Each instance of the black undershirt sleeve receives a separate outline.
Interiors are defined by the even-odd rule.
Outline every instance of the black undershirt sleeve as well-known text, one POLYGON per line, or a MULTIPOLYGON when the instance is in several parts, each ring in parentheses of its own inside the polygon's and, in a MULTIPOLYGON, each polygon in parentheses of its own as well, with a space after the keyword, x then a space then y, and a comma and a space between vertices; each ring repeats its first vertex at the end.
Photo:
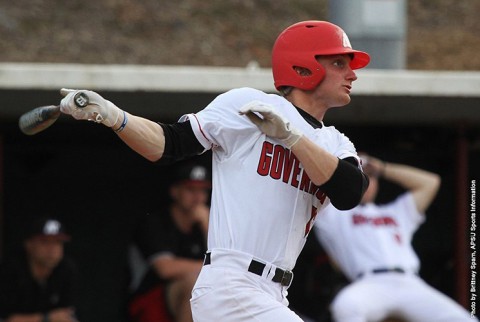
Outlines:
POLYGON ((330 179, 320 187, 330 199, 331 203, 339 210, 347 210, 353 208, 359 204, 364 193, 368 186, 369 182, 368 177, 361 171, 355 158, 350 157, 345 159, 340 159, 337 168, 330 179))
POLYGON ((171 164, 181 160, 201 154, 205 149, 197 139, 190 125, 190 120, 185 122, 179 122, 172 124, 167 124, 159 123, 163 129, 165 138, 165 146, 163 156, 157 162, 158 164, 165 165, 171 164))

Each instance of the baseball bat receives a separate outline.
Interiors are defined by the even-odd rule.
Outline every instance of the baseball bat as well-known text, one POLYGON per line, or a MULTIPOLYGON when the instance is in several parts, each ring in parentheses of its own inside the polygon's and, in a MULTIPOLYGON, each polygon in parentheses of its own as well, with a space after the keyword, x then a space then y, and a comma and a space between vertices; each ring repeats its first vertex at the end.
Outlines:
MULTIPOLYGON (((49 105, 47 106, 41 106, 33 109, 27 112, 20 116, 18 124, 20 129, 24 134, 29 135, 34 135, 44 130, 52 125, 59 117, 61 115, 60 106, 49 105)), ((79 108, 83 108, 89 104, 89 100, 87 95, 83 92, 78 92, 74 97, 74 101, 75 105, 79 108)))

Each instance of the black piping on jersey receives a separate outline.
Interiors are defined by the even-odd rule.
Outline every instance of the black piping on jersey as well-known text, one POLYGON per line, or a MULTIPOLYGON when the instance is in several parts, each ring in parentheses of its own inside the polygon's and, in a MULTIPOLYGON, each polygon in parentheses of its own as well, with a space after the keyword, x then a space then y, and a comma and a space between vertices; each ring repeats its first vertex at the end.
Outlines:
POLYGON ((294 105, 297 110, 301 116, 305 119, 305 121, 309 124, 314 128, 322 128, 323 126, 322 122, 319 121, 311 115, 300 108, 294 105))
MULTIPOLYGON (((340 159, 338 165, 331 178, 320 187, 330 199, 332 204, 338 209, 343 210, 350 209, 358 205, 368 185, 369 181, 365 174, 361 171, 355 158, 352 157, 344 159, 340 159)), ((185 122, 179 122, 172 124, 167 124, 159 123, 163 128, 165 139, 165 146, 163 156, 158 162, 165 165, 201 154, 205 149, 196 138, 190 124, 190 120, 185 122)), ((296 107, 301 116, 314 128, 322 128, 322 123, 306 112, 296 107)))

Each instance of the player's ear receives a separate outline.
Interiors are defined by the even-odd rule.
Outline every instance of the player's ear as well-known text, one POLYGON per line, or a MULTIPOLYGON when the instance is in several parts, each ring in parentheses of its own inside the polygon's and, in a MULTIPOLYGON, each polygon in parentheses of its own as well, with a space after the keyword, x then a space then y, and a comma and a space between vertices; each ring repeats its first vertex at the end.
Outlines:
POLYGON ((303 76, 311 76, 312 74, 312 72, 307 68, 296 66, 294 66, 294 69, 298 75, 303 76))

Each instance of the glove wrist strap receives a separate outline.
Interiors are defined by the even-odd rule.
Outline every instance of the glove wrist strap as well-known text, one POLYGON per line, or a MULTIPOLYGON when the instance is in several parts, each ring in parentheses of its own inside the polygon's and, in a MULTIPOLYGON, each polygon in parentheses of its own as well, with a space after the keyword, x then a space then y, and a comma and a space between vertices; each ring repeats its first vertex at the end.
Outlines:
POLYGON ((123 110, 119 109, 117 106, 110 102, 106 102, 108 103, 105 106, 106 114, 104 118, 101 122, 103 124, 111 128, 116 125, 120 118, 120 115, 123 110))
POLYGON ((293 134, 293 132, 290 136, 285 139, 282 140, 289 149, 299 141, 302 135, 293 134))
POLYGON ((115 129, 114 130, 112 126, 112 128, 115 133, 119 133, 119 132, 123 131, 126 126, 128 122, 128 120, 127 115, 125 111, 121 111, 123 112, 123 118, 124 116, 122 123, 119 128, 115 129))

